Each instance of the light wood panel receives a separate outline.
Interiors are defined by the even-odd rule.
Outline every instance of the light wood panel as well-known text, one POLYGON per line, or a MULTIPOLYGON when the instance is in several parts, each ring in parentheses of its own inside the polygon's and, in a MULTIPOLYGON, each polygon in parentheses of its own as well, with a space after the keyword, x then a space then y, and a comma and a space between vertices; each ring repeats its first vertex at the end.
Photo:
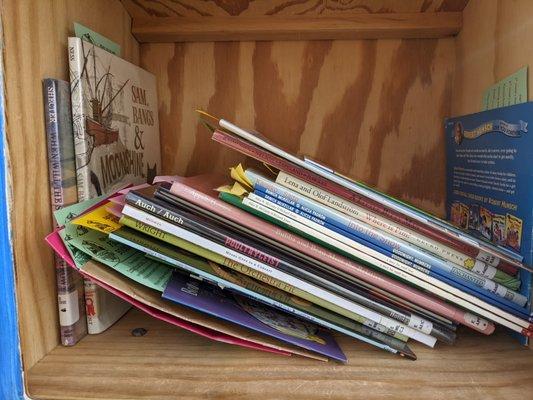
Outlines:
POLYGON ((133 21, 132 32, 140 43, 218 41, 261 40, 332 40, 365 39, 416 38, 437 38, 455 35, 460 31, 462 14, 458 12, 438 13, 378 13, 374 14, 352 13, 343 13, 338 15, 304 16, 217 17, 136 18, 133 21))
POLYGON ((125 58, 134 62, 138 62, 139 52, 138 42, 130 34, 130 18, 119 1, 95 0, 90 2, 67 0, 48 1, 4 0, 2 4, 2 12, 4 36, 3 46, 5 65, 5 80, 7 120, 7 136, 11 175, 13 243, 16 267, 17 297, 20 327, 20 334, 24 365, 26 370, 58 344, 57 301, 55 287, 55 273, 51 252, 44 242, 44 236, 52 230, 44 122, 41 80, 46 77, 68 79, 67 38, 72 29, 72 21, 77 21, 99 32, 120 44, 125 58))
POLYGON ((156 1, 150 0, 122 0, 125 7, 133 18, 154 17, 160 18, 175 17, 207 17, 236 16, 249 17, 256 16, 339 15, 346 13, 405 13, 428 12, 454 12, 463 10, 469 0, 300 0, 296 1, 290 0, 272 0, 264 1, 242 0, 231 1, 221 0, 206 1, 192 0, 160 0, 156 1))
MULTIPOLYGON (((533 65, 533 11, 533 2, 528 0, 471 0, 464 12, 464 28, 457 38, 457 64, 453 90, 452 111, 453 115, 459 115, 481 111, 481 103, 484 90, 496 82, 526 65, 533 65)), ((529 78, 529 93, 533 92, 533 80, 529 78)))
POLYGON ((198 124, 194 109, 198 107, 248 128, 253 128, 292 151, 312 156, 329 164, 341 171, 438 214, 442 214, 445 195, 445 163, 442 127, 444 117, 448 115, 454 62, 454 39, 426 40, 402 40, 194 43, 141 45, 141 64, 158 76, 159 112, 165 172, 191 175, 225 168, 243 158, 211 141, 205 129, 198 124))
POLYGON ((494 399, 529 399, 533 390, 533 359, 529 351, 521 347, 504 333, 500 332, 491 338, 464 331, 460 332, 456 346, 440 346, 436 351, 417 344, 412 346, 419 359, 413 362, 374 349, 368 345, 354 341, 345 336, 339 337, 340 344, 350 361, 347 365, 311 361, 298 357, 277 356, 210 341, 132 311, 108 331, 101 335, 88 337, 74 348, 57 347, 25 375, 31 388, 30 395, 40 399, 129 399, 133 398, 160 399, 292 399, 296 400, 325 399, 430 399, 494 399), (148 332, 144 337, 133 337, 130 332, 136 327, 144 327, 148 332))

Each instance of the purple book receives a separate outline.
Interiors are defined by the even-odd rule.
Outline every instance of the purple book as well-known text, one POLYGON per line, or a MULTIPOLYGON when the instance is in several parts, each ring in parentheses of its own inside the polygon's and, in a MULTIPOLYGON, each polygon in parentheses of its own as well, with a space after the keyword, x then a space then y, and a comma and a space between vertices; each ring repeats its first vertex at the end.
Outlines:
POLYGON ((309 322, 300 320, 289 314, 247 298, 228 292, 208 283, 199 281, 195 279, 176 272, 169 281, 163 293, 164 298, 250 329, 278 339, 285 342, 328 357, 337 361, 346 362, 346 357, 330 333, 309 322))

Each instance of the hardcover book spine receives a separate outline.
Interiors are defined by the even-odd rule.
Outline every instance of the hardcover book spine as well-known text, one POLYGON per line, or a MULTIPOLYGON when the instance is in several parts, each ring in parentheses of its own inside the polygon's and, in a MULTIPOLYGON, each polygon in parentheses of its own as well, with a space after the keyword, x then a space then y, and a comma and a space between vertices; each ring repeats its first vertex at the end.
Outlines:
POLYGON ((330 181, 303 168, 295 165, 279 157, 245 141, 219 131, 215 131, 212 136, 212 139, 218 142, 236 150, 255 159, 266 163, 279 170, 290 174, 350 201, 377 214, 416 231, 472 257, 476 258, 495 266, 499 264, 500 258, 479 249, 472 244, 465 243, 440 231, 429 228, 419 221, 389 209, 378 203, 370 200, 340 185, 330 181))
MULTIPOLYGON (((483 262, 472 258, 451 248, 417 233, 411 230, 368 211, 354 204, 350 204, 342 198, 327 193, 319 188, 297 178, 284 174, 283 178, 278 177, 275 184, 256 173, 247 171, 247 175, 254 183, 256 189, 277 197, 298 209, 302 209, 317 218, 346 230, 351 230, 353 225, 360 221, 376 228, 443 258, 448 261, 462 266, 490 279, 496 275, 507 281, 512 280, 519 284, 519 281, 496 270, 493 266, 487 265, 483 262)), ((516 274, 516 268, 510 268, 511 274, 516 274)))
MULTIPOLYGON (((175 182, 171 189, 174 194, 198 206, 236 222, 245 227, 261 233, 274 240, 286 244, 290 247, 298 250, 310 257, 340 270, 359 279, 411 302, 420 307, 430 310, 438 315, 462 324, 467 325, 468 318, 463 311, 449 304, 410 287, 351 260, 290 232, 288 227, 282 227, 288 229, 282 229, 278 227, 279 222, 267 223, 261 218, 266 218, 266 215, 257 215, 255 210, 246 208, 240 200, 233 196, 228 195, 226 201, 212 197, 180 182, 175 182), (232 200, 239 201, 235 204, 232 200)), ((478 325, 470 327, 479 329, 478 325)), ((221 197, 227 197, 222 192, 221 197)), ((493 330, 492 324, 486 324, 490 326, 493 330)))
MULTIPOLYGON (((351 314, 357 314, 413 339, 432 347, 437 342, 435 338, 381 315, 358 304, 335 295, 321 288, 286 273, 268 264, 270 256, 258 251, 254 253, 265 262, 259 261, 210 240, 193 232, 179 227, 176 223, 188 229, 196 229, 186 225, 186 218, 176 213, 168 213, 168 210, 156 210, 151 212, 157 215, 168 215, 168 219, 171 223, 158 218, 150 218, 150 214, 128 205, 123 210, 124 215, 139 220, 152 226, 199 245, 234 261, 245 265, 281 281, 298 288, 307 293, 311 293, 327 303, 323 306, 329 309, 336 308, 336 312, 342 313, 344 309, 351 314)), ((135 204, 142 207, 138 200, 135 204)))
MULTIPOLYGON (((525 335, 531 335, 532 326, 528 322, 489 304, 434 277, 411 267, 395 259, 386 256, 372 249, 359 246, 351 247, 284 215, 289 212, 281 208, 280 213, 268 207, 245 198, 243 204, 252 208, 263 214, 269 215, 273 220, 280 221, 291 230, 351 258, 371 266, 376 267, 389 274, 432 293, 457 305, 525 335)), ((476 315, 466 313, 465 324, 472 327, 483 324, 480 328, 482 332, 489 327, 490 323, 476 315)), ((488 331, 493 331, 493 326, 488 331)))
MULTIPOLYGON (((45 111, 44 109, 46 129, 52 212, 77 201, 74 191, 68 190, 68 186, 75 186, 75 177, 73 168, 67 168, 68 158, 73 155, 73 149, 72 122, 70 117, 70 107, 68 83, 51 79, 45 79, 43 83, 45 111)), ((68 346, 74 345, 87 334, 87 324, 85 314, 84 291, 82 279, 78 272, 71 268, 60 257, 54 256, 55 264, 61 344, 68 346)))
POLYGON ((453 281, 472 288, 475 286, 488 291, 487 296, 495 295, 495 301, 500 297, 502 302, 507 300, 522 308, 528 300, 524 296, 493 281, 454 264, 450 264, 429 255, 412 246, 403 245, 396 239, 380 231, 369 228, 359 223, 354 223, 346 230, 341 229, 298 208, 279 200, 275 197, 261 191, 256 191, 254 195, 261 197, 288 210, 298 216, 306 219, 323 228, 326 234, 333 232, 346 238, 360 243, 367 246, 372 245, 381 251, 385 251, 392 256, 397 256, 425 269, 434 271, 438 274, 448 277, 453 281))
POLYGON ((379 253, 412 268, 412 269, 423 273, 448 284, 457 289, 477 297, 482 296, 482 299, 496 307, 527 319, 528 315, 524 308, 483 288, 479 287, 467 280, 458 282, 452 274, 443 271, 439 274, 435 273, 432 269, 418 264, 411 259, 404 255, 399 255, 390 249, 386 249, 374 243, 373 241, 359 240, 349 237, 327 227, 320 225, 313 221, 305 215, 297 214, 290 210, 289 206, 284 203, 278 202, 274 199, 263 198, 252 193, 246 198, 263 205, 283 214, 288 217, 297 221, 302 224, 307 226, 352 248, 356 248, 368 253, 368 250, 379 253))
MULTIPOLYGON (((88 138, 86 133, 84 117, 86 113, 83 95, 83 87, 82 76, 83 70, 86 66, 84 60, 83 47, 83 43, 81 39, 74 37, 68 37, 68 50, 71 92, 71 100, 73 127, 75 156, 76 174, 78 197, 78 201, 82 202, 90 198, 89 177, 89 171, 88 164, 89 160, 88 149, 88 138)), ((97 298, 96 293, 103 290, 93 282, 89 280, 84 280, 86 310, 88 330, 90 334, 100 331, 100 328, 95 328, 98 323, 98 318, 94 310, 89 304, 97 298)))

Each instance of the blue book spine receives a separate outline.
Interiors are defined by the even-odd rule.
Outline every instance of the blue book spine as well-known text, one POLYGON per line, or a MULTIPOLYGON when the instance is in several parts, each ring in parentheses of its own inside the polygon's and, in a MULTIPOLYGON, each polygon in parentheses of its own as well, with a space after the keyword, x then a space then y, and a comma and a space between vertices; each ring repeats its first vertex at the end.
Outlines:
POLYGON ((280 206, 297 215, 299 215, 328 229, 335 232, 389 257, 393 258, 411 267, 415 268, 460 290, 480 298, 497 307, 505 310, 515 315, 528 319, 530 318, 526 309, 507 299, 503 298, 488 290, 478 286, 474 283, 459 276, 433 266, 428 268, 427 263, 422 264, 418 264, 415 258, 405 253, 383 243, 378 242, 372 237, 362 234, 354 235, 315 217, 280 200, 266 193, 256 189, 253 193, 264 199, 280 206))

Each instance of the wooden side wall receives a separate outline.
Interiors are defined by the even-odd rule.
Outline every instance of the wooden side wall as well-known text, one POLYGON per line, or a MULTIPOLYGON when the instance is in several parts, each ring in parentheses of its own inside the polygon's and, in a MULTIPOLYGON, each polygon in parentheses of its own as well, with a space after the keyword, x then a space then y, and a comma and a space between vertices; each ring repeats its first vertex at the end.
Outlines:
POLYGON ((7 119, 7 137, 9 153, 11 178, 13 242, 16 267, 17 293, 21 343, 24 366, 27 370, 59 343, 58 332, 56 287, 52 253, 43 241, 52 228, 45 131, 44 124, 41 80, 46 77, 68 79, 67 38, 73 29, 73 22, 77 21, 99 32, 120 44, 125 58, 138 64, 139 54, 139 45, 130 33, 131 20, 119 0, 54 0, 6 0, 1 3, 4 33, 3 44, 5 67, 5 80, 7 119))
POLYGON ((253 128, 289 150, 314 157, 354 177, 433 212, 442 214, 445 192, 445 164, 442 127, 444 117, 449 115, 455 54, 454 38, 440 39, 271 42, 234 42, 167 44, 141 44, 141 65, 158 76, 159 113, 163 148, 163 165, 166 173, 194 174, 223 169, 243 159, 235 153, 212 142, 206 130, 198 125, 194 109, 199 107, 245 127, 253 128))
MULTIPOLYGON (((533 65, 533 2, 528 0, 470 0, 463 13, 463 28, 456 41, 457 62, 453 88, 452 111, 455 116, 480 111, 483 93, 491 85, 526 65, 533 65)), ((530 100, 533 92, 533 80, 529 79, 528 85, 530 100)))

